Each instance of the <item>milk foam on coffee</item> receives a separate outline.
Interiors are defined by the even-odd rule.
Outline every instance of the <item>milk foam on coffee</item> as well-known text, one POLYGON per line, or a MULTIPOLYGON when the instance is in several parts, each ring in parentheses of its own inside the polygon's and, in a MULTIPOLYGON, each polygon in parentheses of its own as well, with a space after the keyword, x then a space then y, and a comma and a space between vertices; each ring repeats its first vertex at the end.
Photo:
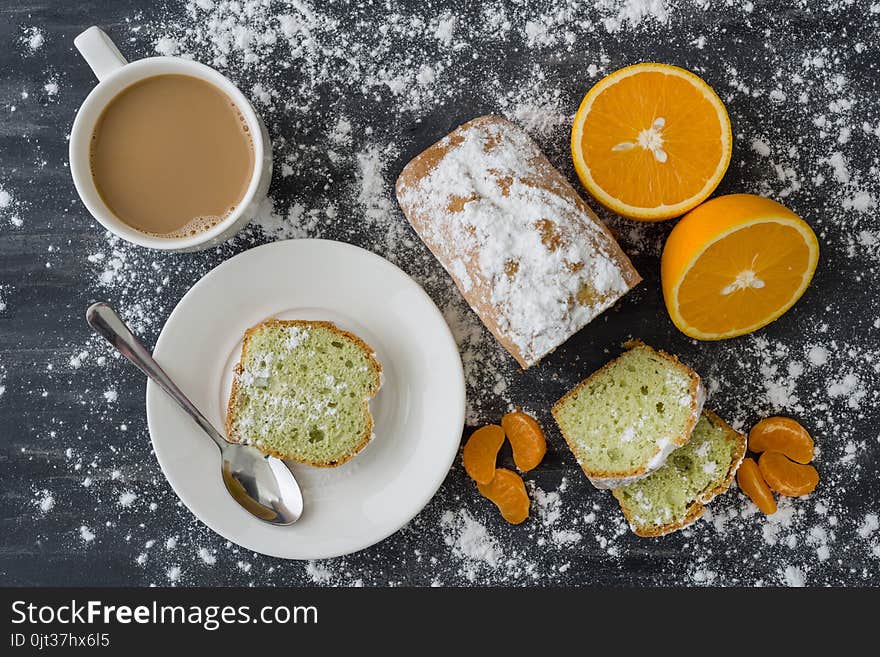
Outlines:
POLYGON ((247 124, 234 102, 219 88, 194 76, 169 74, 147 78, 126 88, 110 102, 96 124, 91 143, 91 171, 96 186, 105 204, 121 221, 146 234, 168 238, 186 238, 210 229, 233 211, 246 193, 254 168, 254 148, 247 124))

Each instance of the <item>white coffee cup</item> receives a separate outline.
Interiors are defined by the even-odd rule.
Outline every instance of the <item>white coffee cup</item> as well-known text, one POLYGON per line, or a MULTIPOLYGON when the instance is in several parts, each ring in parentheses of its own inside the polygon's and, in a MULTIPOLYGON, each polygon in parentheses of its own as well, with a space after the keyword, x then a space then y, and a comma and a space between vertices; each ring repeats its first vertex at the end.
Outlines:
MULTIPOLYGON (((77 35, 74 43, 100 82, 90 93, 79 109, 72 128, 69 146, 70 167, 76 189, 87 209, 109 231, 132 243, 151 248, 172 251, 194 251, 208 248, 224 241, 244 227, 255 215, 268 190, 272 169, 271 142, 264 124, 242 92, 224 76, 208 66, 179 57, 151 57, 128 63, 106 33, 94 26, 77 35), (120 92, 140 80, 161 74, 181 74, 199 78, 216 86, 235 102, 249 129, 254 149, 254 166, 250 182, 242 199, 228 217, 203 233, 184 238, 162 238, 143 233, 126 224, 109 209, 98 192, 91 173, 90 146, 95 126, 105 108, 120 92)), ((162 192, 145 189, 145 194, 162 192)))

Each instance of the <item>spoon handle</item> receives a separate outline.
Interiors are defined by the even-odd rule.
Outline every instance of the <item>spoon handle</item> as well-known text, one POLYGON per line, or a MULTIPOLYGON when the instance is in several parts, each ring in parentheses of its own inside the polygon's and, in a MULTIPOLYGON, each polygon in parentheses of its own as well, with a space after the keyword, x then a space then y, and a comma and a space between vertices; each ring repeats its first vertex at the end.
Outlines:
POLYGON ((144 347, 112 307, 107 302, 99 302, 90 306, 86 313, 86 320, 92 328, 114 346, 114 348, 160 387, 211 437, 221 450, 228 444, 226 440, 184 394, 151 356, 150 352, 144 347))

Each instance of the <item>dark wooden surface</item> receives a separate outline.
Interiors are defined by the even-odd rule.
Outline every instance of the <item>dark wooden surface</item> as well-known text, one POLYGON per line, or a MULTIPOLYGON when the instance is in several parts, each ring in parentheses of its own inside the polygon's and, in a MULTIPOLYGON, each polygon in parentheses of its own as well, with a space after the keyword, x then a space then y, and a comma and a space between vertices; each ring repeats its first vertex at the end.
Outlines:
MULTIPOLYGON (((186 31, 205 18, 188 18, 182 4, 100 0, 87 2, 0 2, 0 188, 12 196, 0 219, 0 584, 408 585, 493 583, 515 585, 880 584, 880 532, 871 524, 880 505, 877 371, 880 366, 880 305, 878 301, 878 175, 880 15, 866 2, 801 2, 782 10, 762 1, 715 9, 684 2, 668 2, 667 15, 634 17, 619 30, 612 24, 641 3, 610 2, 606 8, 583 6, 550 30, 558 35, 570 30, 574 44, 528 45, 527 23, 555 10, 559 3, 509 4, 510 30, 503 38, 479 39, 481 16, 463 2, 409 3, 392 11, 433 24, 447 11, 460 17, 451 51, 428 33, 375 55, 399 62, 402 51, 411 51, 413 69, 425 58, 450 63, 434 84, 447 88, 404 112, 401 98, 368 84, 325 82, 311 78, 305 59, 280 46, 261 50, 252 62, 235 56, 217 66, 250 94, 255 83, 280 94, 268 102, 256 101, 275 141, 276 173, 270 193, 281 216, 270 229, 251 227, 232 242, 206 254, 163 255, 112 243, 78 201, 68 172, 66 140, 77 108, 95 81, 73 47, 73 36, 95 22, 106 29, 130 59, 155 54, 156 39, 173 34, 184 52, 211 63, 212 48, 186 31), (812 287, 792 311, 755 336, 719 343, 695 343, 675 331, 662 306, 657 257, 669 226, 638 226, 607 216, 645 279, 640 288, 535 369, 521 375, 484 331, 464 340, 508 385, 496 396, 480 362, 470 363, 472 417, 495 421, 511 402, 535 410, 548 431, 549 457, 528 479, 561 499, 559 519, 544 512, 518 528, 505 525, 456 464, 436 498, 409 526, 382 543, 353 556, 316 564, 280 561, 241 551, 206 529, 179 504, 152 455, 144 414, 144 380, 90 336, 82 318, 87 303, 103 297, 124 308, 149 345, 179 298, 206 272, 233 254, 280 236, 321 236, 355 242, 388 257, 421 281, 444 310, 468 314, 444 275, 408 228, 389 194, 394 177, 408 159, 462 121, 500 108, 499 88, 525 98, 536 90, 570 116, 591 82, 590 63, 602 74, 638 60, 668 61, 696 70, 719 91, 732 117, 735 139, 733 162, 718 192, 750 191, 777 197, 807 219, 819 233, 823 255, 812 287), (611 496, 588 486, 549 418, 549 404, 619 350, 620 342, 634 336, 676 353, 702 373, 710 384, 710 406, 742 428, 773 411, 798 416, 817 438, 822 485, 812 497, 795 501, 782 522, 761 518, 735 489, 715 503, 717 519, 661 540, 638 539, 625 531, 611 496), (355 155, 387 144, 381 221, 366 221, 355 155), (463 509, 485 527, 495 544, 496 564, 461 556, 454 527, 463 509), (338 114, 352 120, 352 138, 329 159, 325 136, 338 114), (334 202, 336 215, 309 222, 291 207, 322 208, 334 202), (25 42, 32 27, 40 29, 45 42, 33 51, 25 42), (100 273, 116 268, 115 279, 102 284, 100 273), (567 543, 563 531, 581 535, 567 543)), ((367 47, 379 42, 390 11, 380 4, 314 3, 343 26, 350 44, 362 36, 367 47)), ((553 161, 573 180, 564 125, 536 134, 553 161)), ((341 59, 327 56, 327 66, 343 66, 341 59)), ((279 2, 278 13, 296 13, 279 2)))

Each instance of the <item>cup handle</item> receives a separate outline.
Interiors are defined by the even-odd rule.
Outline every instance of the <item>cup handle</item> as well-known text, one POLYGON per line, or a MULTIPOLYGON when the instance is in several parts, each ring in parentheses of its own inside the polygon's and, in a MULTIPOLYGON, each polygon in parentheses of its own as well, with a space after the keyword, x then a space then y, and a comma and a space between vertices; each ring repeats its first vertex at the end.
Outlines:
POLYGON ((78 35, 74 40, 74 44, 100 82, 117 69, 128 63, 116 46, 105 32, 96 26, 92 26, 78 35))

